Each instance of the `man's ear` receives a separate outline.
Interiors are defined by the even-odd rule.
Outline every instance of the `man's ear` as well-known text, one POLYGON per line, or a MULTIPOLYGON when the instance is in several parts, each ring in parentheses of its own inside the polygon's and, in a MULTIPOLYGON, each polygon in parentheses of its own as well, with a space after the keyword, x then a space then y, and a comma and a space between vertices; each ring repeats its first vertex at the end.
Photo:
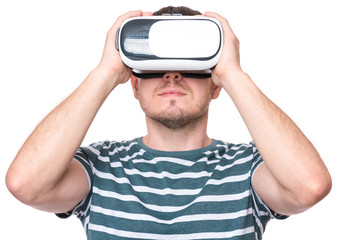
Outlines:
POLYGON ((214 85, 214 87, 212 95, 212 99, 217 99, 219 97, 220 93, 220 92, 222 89, 223 88, 216 85, 214 85))
POLYGON ((138 98, 138 78, 133 75, 131 75, 131 83, 133 90, 134 96, 137 100, 138 98))

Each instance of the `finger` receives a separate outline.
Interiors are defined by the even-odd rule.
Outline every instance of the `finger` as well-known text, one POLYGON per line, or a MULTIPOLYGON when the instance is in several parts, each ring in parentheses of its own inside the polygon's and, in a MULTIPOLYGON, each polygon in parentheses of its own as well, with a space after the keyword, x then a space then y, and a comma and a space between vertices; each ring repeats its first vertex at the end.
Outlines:
POLYGON ((123 21, 124 21, 129 18, 133 17, 137 17, 142 15, 142 11, 138 10, 134 11, 130 11, 118 17, 114 24, 109 30, 107 33, 107 37, 106 41, 107 43, 112 42, 116 43, 115 42, 114 40, 113 42, 114 38, 115 40, 116 34, 117 29, 119 29, 123 21))
POLYGON ((144 12, 143 11, 142 16, 152 16, 154 14, 151 12, 144 12))
POLYGON ((219 14, 214 12, 206 11, 204 14, 204 16, 216 18, 221 21, 227 20, 224 18, 224 17, 219 14))
POLYGON ((119 17, 118 18, 116 22, 116 24, 120 24, 125 20, 129 18, 134 17, 142 16, 142 11, 138 10, 134 10, 136 11, 130 11, 124 14, 119 17))
POLYGON ((111 29, 115 29, 114 33, 120 26, 121 26, 122 22, 129 18, 134 17, 142 16, 142 11, 138 10, 134 10, 136 11, 130 11, 118 17, 114 24, 109 31, 111 31, 111 29))
POLYGON ((218 19, 221 23, 223 30, 223 32, 229 36, 231 36, 235 39, 237 39, 237 38, 232 29, 227 19, 220 15, 220 14, 214 12, 210 12, 208 11, 204 13, 205 16, 214 18, 218 19))

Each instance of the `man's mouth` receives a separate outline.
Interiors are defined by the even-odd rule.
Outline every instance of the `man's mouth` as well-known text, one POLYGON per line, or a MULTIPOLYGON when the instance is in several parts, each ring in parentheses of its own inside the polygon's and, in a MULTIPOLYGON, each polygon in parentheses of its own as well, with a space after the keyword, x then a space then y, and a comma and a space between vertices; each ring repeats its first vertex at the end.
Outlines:
POLYGON ((179 97, 187 95, 183 92, 179 90, 175 89, 168 89, 166 90, 165 90, 159 93, 158 95, 164 97, 179 97))

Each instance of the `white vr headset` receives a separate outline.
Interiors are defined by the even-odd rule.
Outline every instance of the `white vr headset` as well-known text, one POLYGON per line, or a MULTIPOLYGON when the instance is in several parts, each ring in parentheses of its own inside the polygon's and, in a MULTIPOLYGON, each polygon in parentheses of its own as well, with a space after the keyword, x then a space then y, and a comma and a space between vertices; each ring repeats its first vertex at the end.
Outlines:
POLYGON ((218 19, 201 16, 164 15, 160 16, 138 17, 130 18, 123 22, 120 28, 117 32, 116 41, 116 47, 119 51, 122 61, 129 67, 133 69, 133 73, 145 74, 149 73, 153 74, 157 72, 172 71, 188 72, 194 74, 206 73, 210 75, 210 69, 216 65, 221 55, 223 43, 223 34, 221 25, 218 19))

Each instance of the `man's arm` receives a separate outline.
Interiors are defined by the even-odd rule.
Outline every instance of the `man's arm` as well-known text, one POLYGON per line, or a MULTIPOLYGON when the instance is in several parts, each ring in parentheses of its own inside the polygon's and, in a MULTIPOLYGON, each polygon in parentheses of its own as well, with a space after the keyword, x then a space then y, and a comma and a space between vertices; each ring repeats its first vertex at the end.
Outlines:
POLYGON ((314 147, 292 120, 280 109, 260 91, 247 74, 243 72, 240 66, 239 55, 239 43, 236 37, 232 31, 226 19, 215 13, 206 13, 207 16, 218 18, 222 23, 224 34, 224 47, 221 59, 213 71, 212 76, 215 84, 223 87, 232 99, 243 119, 264 161, 255 172, 253 179, 253 186, 255 190, 266 204, 274 211, 281 214, 289 215, 301 212, 314 205, 328 194, 331 188, 331 177, 325 165, 314 147))
POLYGON ((75 91, 49 114, 46 117, 36 128, 26 141, 11 164, 6 176, 6 183, 8 188, 13 195, 21 201, 36 208, 47 211, 56 212, 63 212, 71 210, 75 206, 85 197, 89 190, 89 185, 85 171, 80 164, 73 157, 83 140, 87 131, 100 107, 113 89, 119 84, 126 82, 130 77, 132 71, 123 64, 115 47, 115 37, 116 31, 121 25, 122 21, 130 17, 143 15, 141 11, 132 11, 120 16, 107 34, 105 47, 101 61, 97 68, 93 70, 75 91))

